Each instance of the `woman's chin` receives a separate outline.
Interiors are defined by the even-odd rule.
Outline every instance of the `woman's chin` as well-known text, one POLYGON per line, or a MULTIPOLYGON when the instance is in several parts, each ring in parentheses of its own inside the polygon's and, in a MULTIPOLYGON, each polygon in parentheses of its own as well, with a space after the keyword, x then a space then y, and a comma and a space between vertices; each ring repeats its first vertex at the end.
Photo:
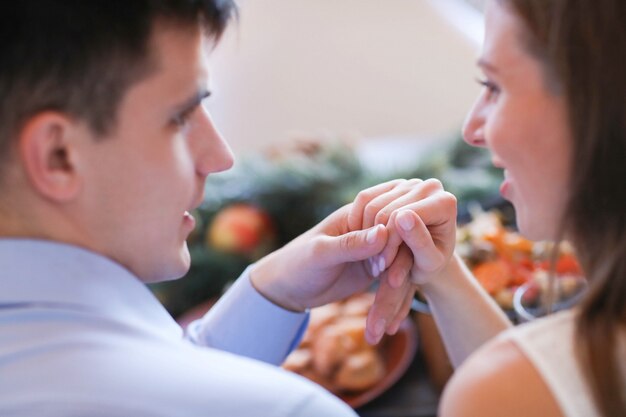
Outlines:
POLYGON ((546 224, 539 219, 538 216, 530 216, 522 212, 516 210, 516 222, 519 232, 526 238, 535 241, 552 241, 557 239, 556 229, 554 224, 546 224))

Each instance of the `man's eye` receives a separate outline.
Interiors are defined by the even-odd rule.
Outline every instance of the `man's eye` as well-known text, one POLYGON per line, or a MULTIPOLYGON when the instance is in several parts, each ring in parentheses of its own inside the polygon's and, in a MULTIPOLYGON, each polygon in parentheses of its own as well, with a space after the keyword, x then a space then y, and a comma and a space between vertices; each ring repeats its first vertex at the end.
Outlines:
POLYGON ((486 80, 478 79, 477 82, 485 89, 486 89, 487 94, 486 99, 490 99, 496 97, 500 92, 500 88, 494 83, 488 80, 486 80))

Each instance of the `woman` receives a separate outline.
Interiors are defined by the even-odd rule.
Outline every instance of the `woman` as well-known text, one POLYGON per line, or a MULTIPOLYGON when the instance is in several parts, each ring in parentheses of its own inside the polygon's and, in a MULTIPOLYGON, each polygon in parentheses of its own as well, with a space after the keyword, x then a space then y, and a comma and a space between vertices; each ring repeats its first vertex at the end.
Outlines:
POLYGON ((418 209, 393 213, 390 223, 414 254, 412 277, 426 295, 453 363, 461 366, 450 381, 441 400, 440 416, 524 416, 609 417, 626 416, 626 81, 626 1, 620 0, 493 0, 487 5, 485 42, 478 64, 484 75, 483 90, 470 113, 464 129, 464 139, 472 145, 489 148, 494 165, 504 169, 505 179, 500 189, 503 196, 515 205, 519 230, 531 239, 572 240, 591 285, 585 300, 577 308, 502 332, 509 324, 477 288, 457 257, 447 255, 446 243, 438 233, 441 222, 425 220, 418 209), (482 347, 483 342, 500 332, 499 336, 482 347), (424 239, 428 232, 433 239, 424 239))
POLYGON ((626 391, 626 195, 626 84, 623 78, 626 73, 626 3, 622 0, 585 1, 581 0, 499 0, 488 4, 485 42, 479 65, 484 73, 484 90, 471 112, 464 130, 465 141, 473 145, 486 147, 491 151, 494 164, 506 170, 500 193, 514 204, 520 230, 530 238, 559 240, 566 237, 574 242, 591 285, 590 294, 579 308, 508 332, 480 350, 459 369, 442 399, 442 415, 462 415, 624 416, 626 391))

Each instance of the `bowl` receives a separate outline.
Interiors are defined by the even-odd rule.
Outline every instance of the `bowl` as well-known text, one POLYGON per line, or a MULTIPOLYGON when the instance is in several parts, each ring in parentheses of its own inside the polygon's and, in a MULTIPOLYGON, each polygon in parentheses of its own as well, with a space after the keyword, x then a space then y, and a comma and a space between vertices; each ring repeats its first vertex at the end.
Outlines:
POLYGON ((576 276, 563 276, 554 278, 553 283, 553 291, 550 291, 550 280, 533 280, 519 287, 515 292, 513 298, 513 307, 519 323, 527 322, 546 315, 563 310, 569 309, 578 303, 585 294, 587 287, 587 282, 584 278, 576 276))

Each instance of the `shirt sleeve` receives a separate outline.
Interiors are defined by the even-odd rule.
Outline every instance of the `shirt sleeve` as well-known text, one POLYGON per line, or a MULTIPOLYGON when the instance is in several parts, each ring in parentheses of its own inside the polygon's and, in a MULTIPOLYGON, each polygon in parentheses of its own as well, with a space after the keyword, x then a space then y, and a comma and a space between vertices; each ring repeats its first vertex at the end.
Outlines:
POLYGON ((299 417, 317 417, 322 416, 345 417, 357 417, 356 412, 344 402, 335 397, 328 392, 324 392, 325 395, 312 395, 305 397, 297 407, 294 407, 293 412, 288 413, 287 415, 296 415, 299 417))
POLYGON ((211 347, 277 365, 281 364, 289 353, 298 345, 308 324, 309 314, 292 312, 284 309, 271 302, 257 292, 250 282, 249 266, 231 287, 209 311, 206 315, 190 324, 186 331, 186 337, 197 345, 211 347))

